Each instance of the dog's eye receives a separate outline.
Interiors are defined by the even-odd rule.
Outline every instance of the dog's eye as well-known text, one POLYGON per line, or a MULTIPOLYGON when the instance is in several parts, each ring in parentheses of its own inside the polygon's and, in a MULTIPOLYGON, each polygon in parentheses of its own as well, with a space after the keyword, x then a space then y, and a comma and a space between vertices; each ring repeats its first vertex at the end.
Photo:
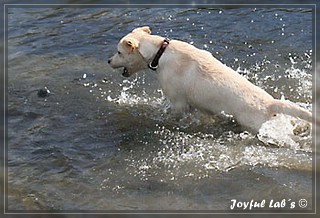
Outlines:
POLYGON ((116 52, 120 55, 121 55, 121 52, 120 51, 116 52))

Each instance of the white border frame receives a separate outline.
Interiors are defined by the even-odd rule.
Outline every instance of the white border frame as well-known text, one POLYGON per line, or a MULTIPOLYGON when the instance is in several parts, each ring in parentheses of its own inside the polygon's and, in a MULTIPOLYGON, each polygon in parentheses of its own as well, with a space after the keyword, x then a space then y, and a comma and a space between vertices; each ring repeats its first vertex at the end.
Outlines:
POLYGON ((64 213, 62 209, 62 213, 53 212, 25 213, 7 212, 6 207, 7 192, 6 190, 7 176, 6 149, 6 137, 7 139, 6 130, 6 104, 8 99, 6 99, 6 65, 7 67, 6 58, 6 29, 8 26, 6 23, 6 10, 7 6, 76 6, 128 6, 132 7, 137 6, 172 6, 170 7, 179 6, 189 6, 193 7, 198 6, 256 6, 260 5, 273 6, 314 6, 314 42, 312 46, 314 46, 314 67, 313 72, 314 74, 313 83, 315 87, 313 87, 312 91, 314 95, 312 100, 313 106, 313 120, 315 124, 315 117, 317 114, 317 109, 315 100, 317 99, 316 94, 315 88, 317 87, 317 82, 316 77, 317 73, 316 42, 316 23, 317 4, 247 4, 198 4, 194 3, 192 4, 3 4, 4 6, 4 82, 3 86, 4 108, 4 177, 4 202, 3 206, 4 210, 4 214, 27 214, 25 215, 34 214, 57 214, 61 215, 66 214, 66 215, 87 214, 115 214, 113 215, 119 214, 128 215, 126 214, 140 215, 149 214, 155 215, 159 214, 168 215, 186 215, 188 214, 193 215, 197 214, 201 215, 210 214, 243 215, 247 214, 270 215, 284 215, 288 214, 301 215, 306 214, 311 215, 315 215, 317 211, 317 189, 316 184, 317 174, 316 141, 317 130, 316 129, 316 125, 313 125, 313 144, 314 149, 313 153, 312 158, 314 169, 313 173, 314 181, 314 190, 315 190, 313 202, 314 206, 314 212, 302 212, 295 210, 294 213, 280 212, 271 213, 261 212, 232 212, 232 211, 224 213, 219 212, 215 213, 209 212, 201 212, 197 213, 193 212, 188 213, 186 212, 151 212, 104 212, 92 212, 92 213, 84 211, 80 213, 78 212, 68 212, 64 213))

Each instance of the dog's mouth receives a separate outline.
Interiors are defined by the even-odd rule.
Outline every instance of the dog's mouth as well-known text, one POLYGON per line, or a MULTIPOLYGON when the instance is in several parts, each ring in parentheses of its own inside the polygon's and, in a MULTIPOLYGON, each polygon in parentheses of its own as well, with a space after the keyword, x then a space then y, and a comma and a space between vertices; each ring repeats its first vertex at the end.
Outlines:
POLYGON ((124 67, 123 71, 122 76, 126 77, 130 77, 131 75, 126 67, 125 69, 124 67))

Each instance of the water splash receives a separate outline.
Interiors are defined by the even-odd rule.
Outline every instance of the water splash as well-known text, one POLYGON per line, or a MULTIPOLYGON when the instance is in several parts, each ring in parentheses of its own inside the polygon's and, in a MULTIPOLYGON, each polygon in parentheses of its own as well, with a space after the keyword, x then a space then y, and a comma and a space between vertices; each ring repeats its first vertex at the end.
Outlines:
POLYGON ((104 100, 121 105, 133 106, 136 105, 146 105, 154 107, 160 107, 163 103, 165 100, 163 94, 161 90, 157 90, 157 91, 159 95, 157 96, 151 96, 147 93, 145 89, 139 90, 139 94, 135 93, 136 88, 139 88, 140 81, 141 77, 136 77, 135 79, 131 80, 124 80, 119 84, 120 88, 119 93, 114 96, 116 97, 112 97, 111 95, 106 96, 104 100))
POLYGON ((143 180, 148 180, 149 178, 157 176, 161 181, 178 180, 187 177, 194 177, 194 179, 201 179, 207 177, 211 174, 217 172, 228 172, 237 168, 263 166, 274 168, 281 167, 312 170, 312 161, 311 152, 306 152, 302 148, 296 149, 296 147, 270 147, 260 141, 255 135, 248 132, 235 133, 231 131, 223 133, 220 137, 210 134, 198 132, 194 133, 188 133, 178 127, 170 128, 160 125, 156 125, 156 129, 154 132, 154 143, 160 146, 152 148, 152 152, 138 160, 128 159, 130 166, 134 168, 135 176, 139 177, 143 180), (161 169, 162 175, 161 176, 158 169, 161 169))
POLYGON ((312 151, 312 147, 311 144, 312 140, 311 129, 311 124, 305 121, 296 119, 286 115, 280 114, 275 118, 264 123, 260 129, 257 136, 259 139, 261 141, 268 145, 269 144, 274 145, 280 147, 288 147, 292 149, 297 150, 312 151))
MULTIPOLYGON (((153 119, 155 123, 152 139, 148 138, 140 140, 147 149, 152 149, 148 152, 143 151, 140 156, 133 150, 132 157, 125 160, 128 164, 128 172, 144 181, 151 177, 158 176, 160 181, 168 180, 172 181, 187 177, 194 177, 198 179, 207 177, 210 173, 218 171, 225 172, 243 167, 253 167, 261 165, 271 167, 282 167, 304 169, 311 169, 312 158, 310 156, 312 149, 311 124, 284 115, 280 115, 273 119, 264 123, 257 136, 246 131, 238 133, 230 131, 223 126, 219 130, 221 135, 205 133, 215 125, 222 126, 219 122, 214 123, 199 116, 199 112, 190 114, 177 121, 173 122, 169 112, 170 104, 165 98, 161 90, 152 93, 144 83, 144 76, 138 76, 130 80, 124 80, 118 84, 112 93, 105 90, 107 88, 96 87, 101 93, 101 97, 107 101, 125 107, 141 108, 145 105, 155 108, 148 114, 148 118, 153 119), (163 175, 159 175, 159 168, 166 169, 163 175)), ((242 69, 238 68, 239 72, 249 79, 253 80, 262 86, 266 81, 273 82, 278 79, 274 76, 268 76, 261 78, 256 74, 254 69, 242 69)), ((308 97, 310 77, 308 73, 295 67, 292 67, 286 71, 288 76, 298 81, 301 76, 306 84, 305 88, 308 97)), ((310 109, 311 104, 300 104, 300 106, 310 109)), ((264 64, 271 64, 267 60, 264 64)))

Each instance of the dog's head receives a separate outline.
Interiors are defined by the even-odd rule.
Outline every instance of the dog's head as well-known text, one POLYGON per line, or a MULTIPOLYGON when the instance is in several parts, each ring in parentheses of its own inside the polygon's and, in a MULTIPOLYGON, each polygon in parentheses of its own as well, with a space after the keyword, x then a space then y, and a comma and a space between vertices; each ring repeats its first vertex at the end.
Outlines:
POLYGON ((151 34, 151 29, 147 26, 141 27, 135 29, 130 33, 122 38, 118 44, 118 50, 116 54, 111 57, 108 61, 112 68, 119 68, 123 67, 124 68, 122 76, 129 77, 138 71, 144 69, 148 67, 147 61, 144 57, 143 52, 140 51, 140 43, 142 39, 151 34))

